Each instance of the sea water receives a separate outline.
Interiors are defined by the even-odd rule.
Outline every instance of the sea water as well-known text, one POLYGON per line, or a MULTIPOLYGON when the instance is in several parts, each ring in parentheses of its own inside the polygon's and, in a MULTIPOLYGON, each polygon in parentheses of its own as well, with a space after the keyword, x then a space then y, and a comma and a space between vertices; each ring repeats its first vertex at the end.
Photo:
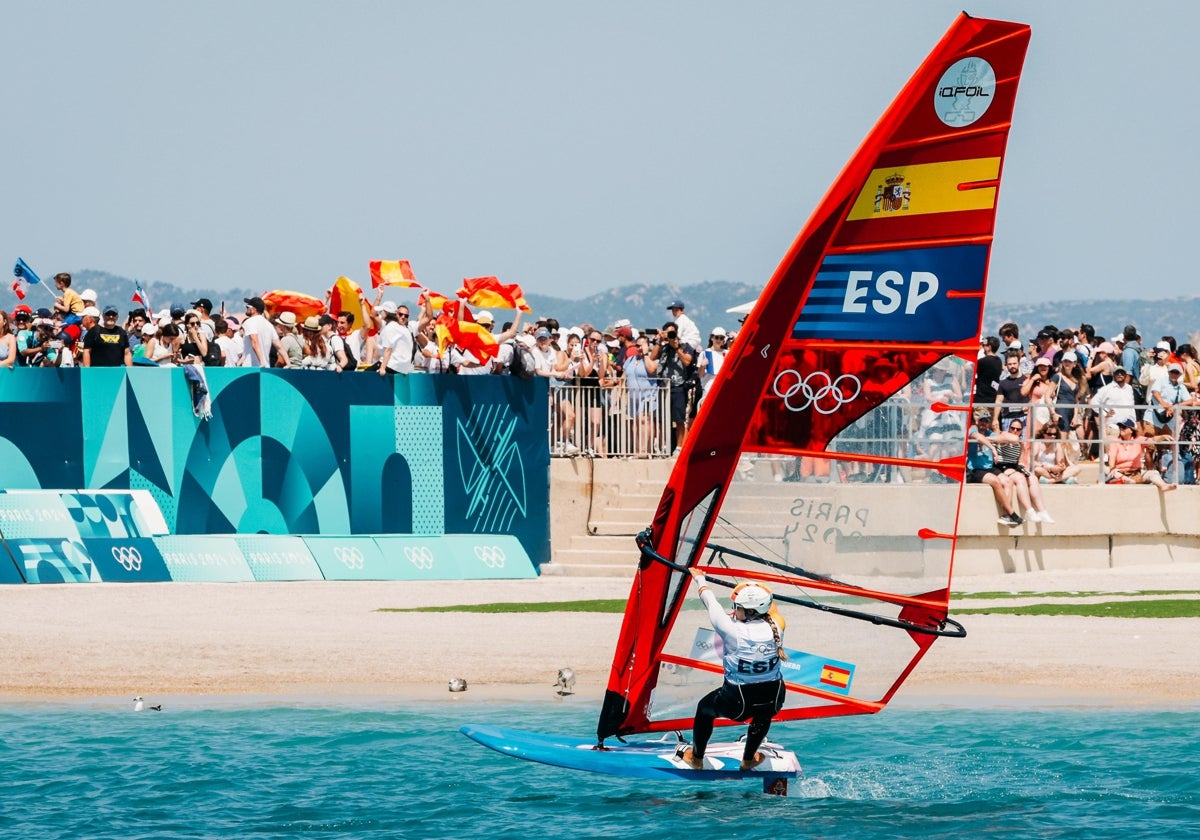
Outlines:
POLYGON ((464 723, 487 723, 539 731, 585 735, 594 731, 598 707, 574 702, 505 703, 429 701, 416 704, 259 705, 192 698, 167 704, 162 712, 133 712, 131 704, 0 705, 0 836, 16 838, 286 838, 298 837, 529 838, 956 838, 1200 837, 1200 709, 1029 708, 1013 705, 980 710, 938 706, 890 708, 875 716, 775 725, 771 736, 799 753, 805 774, 785 798, 762 795, 758 781, 703 783, 625 779, 540 766, 494 753, 457 733, 464 723))

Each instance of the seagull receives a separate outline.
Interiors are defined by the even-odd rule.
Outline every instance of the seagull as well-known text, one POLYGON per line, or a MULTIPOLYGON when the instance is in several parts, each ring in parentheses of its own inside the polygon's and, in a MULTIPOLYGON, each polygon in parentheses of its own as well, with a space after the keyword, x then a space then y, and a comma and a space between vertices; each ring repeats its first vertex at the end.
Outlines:
POLYGON ((558 671, 556 684, 558 696, 564 696, 572 693, 575 683, 576 678, 573 669, 569 668, 563 668, 558 671))
POLYGON ((158 705, 146 706, 143 700, 142 696, 135 696, 133 699, 135 712, 140 712, 147 709, 154 711, 162 711, 162 705, 158 705))
POLYGON ((465 679, 461 678, 454 678, 449 681, 448 688, 450 692, 463 692, 467 690, 467 683, 465 679))

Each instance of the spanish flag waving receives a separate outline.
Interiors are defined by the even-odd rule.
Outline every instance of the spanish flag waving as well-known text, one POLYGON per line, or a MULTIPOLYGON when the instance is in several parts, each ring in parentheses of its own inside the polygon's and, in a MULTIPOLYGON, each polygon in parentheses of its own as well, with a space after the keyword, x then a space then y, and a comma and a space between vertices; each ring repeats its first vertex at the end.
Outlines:
POLYGON ((464 279, 462 288, 458 290, 457 295, 476 307, 489 308, 518 309, 525 312, 531 311, 523 295, 523 291, 518 284, 502 284, 495 275, 475 278, 464 279))
POLYGON ((386 285, 412 288, 420 286, 415 277, 408 260, 400 260, 396 261, 370 261, 369 266, 373 289, 386 285))

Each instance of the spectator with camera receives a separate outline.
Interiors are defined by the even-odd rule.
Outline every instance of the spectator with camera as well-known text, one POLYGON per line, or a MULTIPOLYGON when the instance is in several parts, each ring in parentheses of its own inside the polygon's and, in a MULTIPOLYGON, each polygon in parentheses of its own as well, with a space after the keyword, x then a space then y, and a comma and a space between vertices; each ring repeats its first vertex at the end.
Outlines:
POLYGON ((994 435, 991 412, 981 411, 976 414, 975 424, 967 430, 968 443, 965 482, 984 484, 992 489, 996 503, 1002 512, 997 522, 1008 527, 1018 527, 1024 520, 1016 513, 1011 501, 1013 483, 996 464, 996 445, 991 439, 994 435))
POLYGON ((678 454, 686 437, 688 418, 691 407, 690 401, 695 390, 695 364, 698 351, 695 346, 682 340, 676 322, 668 322, 663 325, 658 342, 653 347, 650 358, 657 363, 660 376, 669 381, 671 422, 673 434, 672 454, 678 454))
POLYGON ((58 367, 63 366, 65 344, 64 339, 55 336, 55 323, 47 308, 38 310, 38 315, 33 322, 34 332, 29 347, 21 351, 27 357, 29 366, 36 367, 58 367))

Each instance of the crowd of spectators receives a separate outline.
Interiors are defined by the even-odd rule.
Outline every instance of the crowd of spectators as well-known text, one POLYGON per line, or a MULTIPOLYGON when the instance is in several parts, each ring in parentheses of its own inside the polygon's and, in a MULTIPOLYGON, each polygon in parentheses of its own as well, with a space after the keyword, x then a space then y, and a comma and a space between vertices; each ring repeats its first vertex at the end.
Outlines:
POLYGON ((136 307, 123 316, 113 304, 98 305, 95 291, 74 292, 69 273, 55 276, 57 292, 52 306, 35 308, 22 302, 8 314, 0 310, 0 366, 165 366, 293 368, 386 376, 411 374, 506 375, 549 378, 552 398, 553 445, 557 454, 605 455, 612 448, 647 457, 678 452, 704 392, 720 368, 732 334, 717 326, 705 343, 681 300, 672 300, 665 308, 670 316, 661 326, 637 330, 627 319, 602 327, 586 323, 564 329, 554 317, 522 322, 521 314, 498 327, 487 310, 473 312, 474 322, 493 334, 496 343, 492 357, 438 340, 436 315, 428 305, 409 305, 385 299, 382 287, 369 306, 361 295, 355 310, 368 313, 366 323, 358 323, 352 310, 299 318, 291 311, 270 312, 262 297, 245 298, 242 313, 216 311, 208 298, 153 313, 136 307), (618 436, 626 439, 621 447, 610 446, 618 436))
MULTIPOLYGON (((1196 464, 1200 459, 1200 411, 1187 409, 1200 406, 1200 367, 1195 348, 1166 334, 1148 346, 1134 325, 1125 326, 1120 334, 1104 340, 1089 323, 1065 330, 1047 324, 1028 345, 1022 344, 1017 325, 1009 323, 981 341, 975 380, 975 423, 968 431, 968 482, 990 484, 999 499, 1016 493, 1031 521, 1048 521, 1035 493, 1039 484, 1075 483, 1083 462, 1097 462, 1104 481, 1114 484, 1152 484, 1161 492, 1173 491, 1179 483, 1196 484, 1196 464)), ((1000 522, 1012 526, 1022 524, 1021 515, 1002 504, 1000 522)))
MULTIPOLYGON (((664 456, 678 452, 736 333, 718 326, 709 331, 707 341, 678 298, 664 306, 669 315, 660 326, 638 329, 625 319, 604 327, 586 323, 564 329, 554 317, 496 324, 490 311, 474 312, 474 321, 496 338, 492 357, 439 340, 435 313, 428 306, 385 301, 382 287, 369 305, 361 295, 356 310, 368 316, 361 324, 352 310, 299 318, 291 311, 270 312, 262 297, 246 298, 242 313, 216 311, 208 298, 153 313, 134 308, 124 315, 89 289, 76 293, 69 274, 58 274, 53 305, 35 308, 23 303, 0 315, 0 366, 207 366, 292 368, 381 375, 431 374, 540 376, 551 380, 551 443, 557 454, 664 456)), ((965 404, 971 387, 948 368, 935 367, 907 397, 920 407, 911 429, 914 454, 935 459, 965 433, 969 439, 969 480, 990 484, 999 497, 1015 497, 1031 520, 1049 521, 1038 485, 1076 482, 1082 463, 1096 460, 1111 483, 1152 483, 1164 491, 1196 481, 1195 464, 1200 458, 1200 411, 1185 410, 1200 403, 1200 363, 1192 346, 1165 335, 1148 346, 1133 325, 1107 340, 1086 323, 1070 329, 1046 325, 1026 345, 1012 322, 981 341, 974 375, 975 426, 947 429, 948 415, 929 410, 933 403, 965 404)), ((903 422, 888 422, 876 438, 896 437, 903 422)), ((1018 511, 1001 506, 1008 524, 1020 524, 1018 511)), ((887 375, 872 368, 864 378, 868 385, 887 375)), ((774 464, 777 480, 789 474, 774 464)))

